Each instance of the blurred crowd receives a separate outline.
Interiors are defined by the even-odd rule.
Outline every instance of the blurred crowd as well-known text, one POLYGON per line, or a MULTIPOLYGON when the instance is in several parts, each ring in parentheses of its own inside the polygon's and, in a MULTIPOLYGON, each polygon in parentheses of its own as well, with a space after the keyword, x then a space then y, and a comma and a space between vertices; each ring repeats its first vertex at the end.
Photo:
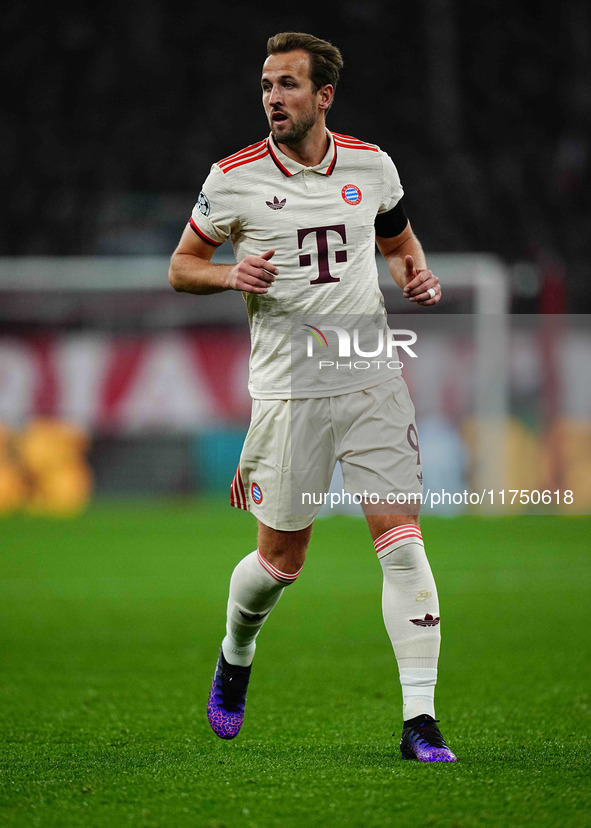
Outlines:
POLYGON ((30 421, 23 429, 15 431, 0 421, 0 515, 20 510, 36 515, 68 516, 76 514, 87 506, 91 497, 93 485, 92 475, 86 456, 90 443, 88 435, 77 427, 64 421, 45 418, 30 421))
POLYGON ((286 29, 310 31, 333 41, 343 51, 345 66, 328 127, 380 144, 395 159, 406 190, 407 212, 427 251, 493 251, 509 262, 530 261, 545 278, 564 284, 570 312, 591 312, 591 12, 585 0, 565 0, 560 6, 498 0, 424 0, 411 4, 342 0, 338 20, 330 6, 315 12, 277 10, 258 16, 247 3, 188 4, 142 0, 67 3, 34 7, 12 0, 3 9, 0 61, 5 93, 0 128, 0 167, 4 184, 0 230, 0 255, 171 253, 212 162, 268 134, 260 100, 260 70, 267 36, 286 29))

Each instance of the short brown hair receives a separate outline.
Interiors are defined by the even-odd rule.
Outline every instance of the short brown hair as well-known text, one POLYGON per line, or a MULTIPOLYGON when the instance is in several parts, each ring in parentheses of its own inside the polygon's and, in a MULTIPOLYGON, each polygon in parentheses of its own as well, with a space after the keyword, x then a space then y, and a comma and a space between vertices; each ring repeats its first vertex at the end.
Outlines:
POLYGON ((300 32, 282 32, 269 38, 267 44, 267 56, 302 49, 310 55, 310 77, 316 93, 323 85, 330 84, 336 89, 340 71, 344 64, 340 50, 327 41, 318 38, 312 35, 300 32))

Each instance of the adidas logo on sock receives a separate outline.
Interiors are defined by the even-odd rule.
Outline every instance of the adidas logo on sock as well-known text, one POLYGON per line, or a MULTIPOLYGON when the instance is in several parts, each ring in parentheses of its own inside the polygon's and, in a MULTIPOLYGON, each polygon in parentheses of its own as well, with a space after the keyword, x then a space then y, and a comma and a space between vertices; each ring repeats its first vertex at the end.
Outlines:
POLYGON ((412 623, 418 626, 422 626, 426 627, 435 626, 440 623, 440 617, 438 616, 434 618, 431 614, 427 613, 423 619, 409 619, 411 623, 412 623))

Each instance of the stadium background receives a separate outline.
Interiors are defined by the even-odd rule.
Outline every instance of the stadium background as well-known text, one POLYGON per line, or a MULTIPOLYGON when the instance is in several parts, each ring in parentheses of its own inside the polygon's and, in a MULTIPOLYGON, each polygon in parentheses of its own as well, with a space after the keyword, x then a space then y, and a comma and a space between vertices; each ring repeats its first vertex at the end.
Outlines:
MULTIPOLYGON (((30 6, 11 0, 2 6, 0 293, 0 695, 0 822, 19 826, 269 828, 344 826, 581 826, 589 824, 589 646, 589 518, 535 516, 507 510, 498 516, 426 517, 421 522, 441 596, 443 645, 437 701, 444 734, 461 760, 454 766, 426 768, 398 761, 399 689, 379 606, 381 574, 364 521, 340 516, 317 522, 305 571, 263 632, 241 739, 222 743, 208 727, 203 710, 223 626, 228 579, 237 559, 254 547, 254 520, 227 505, 227 492, 250 411, 246 387, 248 336, 242 298, 234 293, 199 298, 174 294, 166 280, 167 263, 211 163, 267 134, 258 85, 267 35, 298 28, 330 38, 343 49, 346 65, 328 125, 384 146, 400 169, 412 222, 446 286, 446 304, 425 318, 446 330, 440 342, 425 328, 427 354, 413 383, 424 458, 447 487, 474 483, 474 458, 505 455, 507 484, 526 487, 575 481, 579 511, 591 511, 591 463, 589 355, 590 261, 591 10, 585 0, 548 4, 438 0, 402 3, 367 0, 289 10, 228 2, 192 5, 151 0, 30 6), (515 323, 517 336, 501 361, 491 342, 515 323), (502 436, 485 419, 493 407, 502 436)), ((404 311, 390 289, 389 308, 404 311)))
MULTIPOLYGON (((237 3, 190 7, 156 2, 63 6, 61 12, 11 2, 3 13, 2 74, 6 91, 2 121, 3 200, 0 233, 0 421, 3 425, 0 500, 7 511, 32 498, 41 510, 51 488, 56 509, 76 508, 76 492, 179 494, 226 490, 249 416, 246 392, 247 324, 238 295, 197 298, 174 295, 166 280, 167 264, 211 163, 267 133, 259 95, 260 64, 269 30, 311 29, 341 46, 346 63, 329 126, 380 144, 393 155, 407 189, 407 210, 428 254, 492 254, 504 274, 508 310, 515 314, 586 314, 591 307, 589 178, 591 110, 589 12, 586 3, 572 0, 557 7, 436 0, 411 4, 343 2, 338 13, 278 12, 268 19, 237 3), (31 496, 30 486, 52 464, 63 469, 31 496), (65 457, 87 456, 90 474, 73 461, 67 480, 65 457), (69 424, 58 433, 48 419, 69 424)), ((506 477, 507 486, 562 485, 564 467, 591 456, 584 367, 562 407, 560 381, 547 371, 541 335, 508 379, 510 427, 509 452, 520 470, 530 464, 535 442, 559 447, 537 475, 506 477)), ((452 384, 418 413, 437 437, 439 426, 470 455, 469 419, 452 384)), ((469 287, 449 292, 440 313, 471 313, 475 307, 469 287)), ((579 337, 558 360, 558 368, 587 365, 588 339, 579 337)), ((580 488, 585 510, 591 495, 580 488)))

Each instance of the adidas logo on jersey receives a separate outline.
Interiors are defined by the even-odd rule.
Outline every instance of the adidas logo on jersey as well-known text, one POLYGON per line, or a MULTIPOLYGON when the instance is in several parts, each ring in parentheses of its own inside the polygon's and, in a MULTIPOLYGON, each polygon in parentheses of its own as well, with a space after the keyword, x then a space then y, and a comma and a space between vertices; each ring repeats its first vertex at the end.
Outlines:
POLYGON ((276 210, 282 209, 286 203, 286 199, 280 200, 275 196, 272 201, 266 201, 266 203, 271 209, 276 210))

